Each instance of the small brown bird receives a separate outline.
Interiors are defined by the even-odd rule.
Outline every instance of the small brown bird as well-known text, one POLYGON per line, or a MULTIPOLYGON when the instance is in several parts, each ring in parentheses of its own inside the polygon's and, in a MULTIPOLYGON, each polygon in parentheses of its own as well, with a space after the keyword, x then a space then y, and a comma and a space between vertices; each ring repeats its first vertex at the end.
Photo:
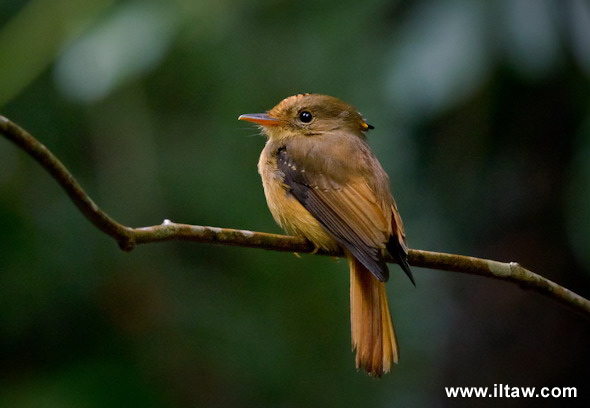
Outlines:
POLYGON ((259 159, 258 170, 262 178, 267 203, 276 222, 289 234, 303 235, 317 247, 329 251, 342 248, 346 254, 350 268, 351 284, 350 288, 352 345, 356 350, 356 367, 361 367, 374 377, 390 371, 392 363, 397 363, 399 356, 397 342, 390 314, 384 282, 388 281, 389 273, 384 257, 387 250, 414 283, 407 259, 407 249, 403 224, 390 191, 388 177, 366 142, 366 132, 372 128, 354 107, 334 97, 317 94, 299 94, 285 99, 265 114, 243 114, 238 119, 258 123, 268 139, 259 159))

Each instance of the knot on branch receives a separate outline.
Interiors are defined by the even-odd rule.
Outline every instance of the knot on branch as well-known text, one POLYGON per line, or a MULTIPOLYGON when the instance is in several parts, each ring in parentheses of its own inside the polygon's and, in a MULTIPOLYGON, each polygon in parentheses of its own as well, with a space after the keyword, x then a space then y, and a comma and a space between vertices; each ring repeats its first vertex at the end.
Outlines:
POLYGON ((121 235, 117 238, 118 244, 121 250, 128 252, 132 251, 135 247, 137 243, 134 231, 132 229, 126 228, 126 229, 125 233, 121 235))

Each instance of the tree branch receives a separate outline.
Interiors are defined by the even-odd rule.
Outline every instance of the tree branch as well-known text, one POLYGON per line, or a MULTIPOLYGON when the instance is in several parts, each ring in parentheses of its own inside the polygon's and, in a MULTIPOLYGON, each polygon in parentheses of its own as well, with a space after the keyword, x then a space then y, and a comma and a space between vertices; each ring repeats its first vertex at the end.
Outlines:
MULTIPOLYGON (((86 218, 100 230, 114 239, 124 251, 129 251, 139 244, 167 241, 188 241, 247 247, 286 252, 309 253, 314 252, 314 246, 305 238, 233 229, 179 224, 166 220, 160 225, 138 228, 133 228, 120 224, 99 208, 90 198, 62 163, 42 144, 26 131, 0 114, 0 132, 36 160, 55 179, 86 218)), ((472 257, 410 249, 408 259, 410 264, 414 266, 477 275, 512 282, 524 289, 531 289, 555 300, 579 312, 586 317, 590 317, 590 301, 571 291, 549 280, 522 267, 517 263, 505 263, 472 257)), ((342 252, 330 253, 319 250, 318 255, 343 256, 342 252)), ((387 262, 394 263, 391 258, 387 262)))

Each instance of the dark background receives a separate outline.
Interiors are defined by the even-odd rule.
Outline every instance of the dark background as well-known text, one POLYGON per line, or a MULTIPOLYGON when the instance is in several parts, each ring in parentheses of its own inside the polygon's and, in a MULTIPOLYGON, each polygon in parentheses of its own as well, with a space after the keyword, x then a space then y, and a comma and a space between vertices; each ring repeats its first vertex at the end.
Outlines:
MULTIPOLYGON (((246 1, 1 0, 0 5, 0 112, 36 135, 68 166, 95 201, 117 220, 132 227, 159 224, 165 217, 177 222, 279 232, 267 210, 256 166, 264 141, 253 125, 236 121, 238 114, 265 111, 290 94, 312 92, 331 94, 354 104, 375 128, 369 140, 387 172, 405 224, 410 247, 518 262, 586 297, 590 296, 590 2, 582 0, 424 1, 246 1)), ((0 139, 0 407, 363 406, 527 406, 571 404, 571 400, 509 399, 446 399, 444 386, 577 386, 579 403, 589 398, 590 321, 536 293, 490 279, 415 268, 416 289, 395 266, 387 290, 403 356, 395 371, 378 382, 355 370, 349 335, 348 274, 345 263, 324 258, 186 243, 153 244, 125 253, 84 219, 53 180, 32 159, 0 139)))

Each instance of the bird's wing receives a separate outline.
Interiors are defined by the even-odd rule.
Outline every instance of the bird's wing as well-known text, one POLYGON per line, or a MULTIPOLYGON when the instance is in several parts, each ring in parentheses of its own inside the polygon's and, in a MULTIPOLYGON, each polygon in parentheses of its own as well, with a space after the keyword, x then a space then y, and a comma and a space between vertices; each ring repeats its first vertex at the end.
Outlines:
MULTIPOLYGON (((385 192, 375 192, 374 184, 363 174, 354 174, 348 177, 343 176, 343 168, 351 163, 332 163, 328 165, 318 165, 318 162, 326 163, 325 158, 310 158, 310 150, 303 156, 295 147, 283 146, 277 150, 277 167, 284 175, 284 183, 289 191, 325 228, 333 237, 381 281, 387 281, 389 275, 387 266, 383 258, 382 251, 390 241, 396 221, 392 211, 394 206, 388 187, 385 192)), ((344 161, 350 160, 350 157, 343 156, 344 161)), ((370 159, 376 160, 371 154, 370 159)), ((395 236, 396 243, 399 237, 395 236)))

